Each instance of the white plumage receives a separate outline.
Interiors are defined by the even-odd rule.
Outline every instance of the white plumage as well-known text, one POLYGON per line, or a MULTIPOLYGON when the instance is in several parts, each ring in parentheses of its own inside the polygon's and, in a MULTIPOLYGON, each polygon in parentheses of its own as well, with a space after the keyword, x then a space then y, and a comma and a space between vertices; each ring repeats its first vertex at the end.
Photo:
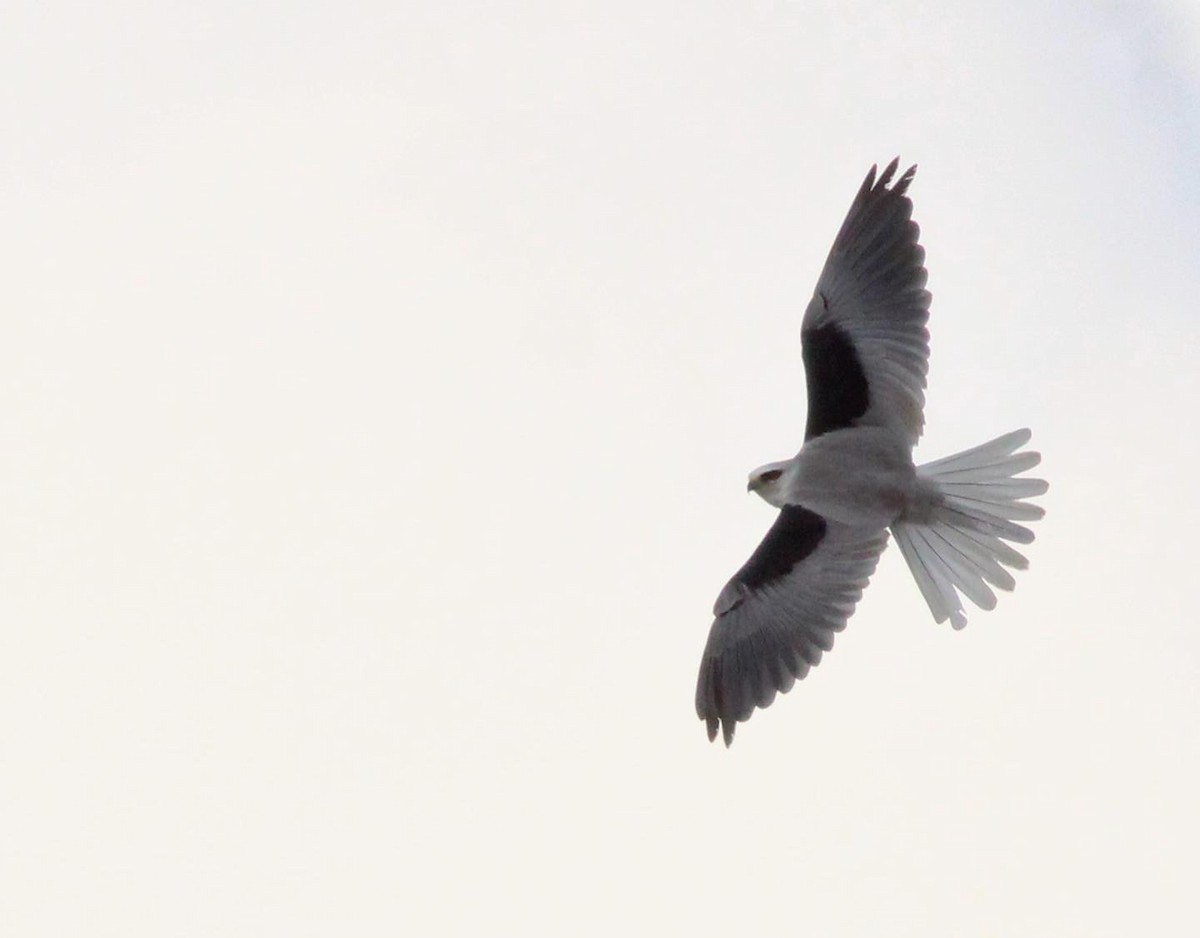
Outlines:
POLYGON ((1041 461, 1038 453, 1020 450, 1031 438, 1030 430, 1017 430, 966 451, 916 467, 911 450, 921 435, 928 355, 928 294, 924 257, 907 192, 915 166, 890 185, 899 163, 895 159, 876 180, 873 166, 838 233, 804 317, 801 336, 808 392, 808 412, 804 445, 795 457, 763 466, 751 473, 749 487, 781 511, 773 526, 749 560, 721 592, 700 669, 695 704, 712 740, 720 727, 729 746, 737 724, 787 690, 832 646, 833 633, 843 629, 884 549, 890 529, 936 621, 964 627, 963 596, 984 610, 996 606, 994 587, 1010 591, 1016 583, 1007 568, 1025 569, 1026 558, 1006 542, 1031 543, 1034 533, 1018 522, 1042 518, 1043 510, 1025 500, 1048 490, 1044 480, 1018 476, 1041 461))

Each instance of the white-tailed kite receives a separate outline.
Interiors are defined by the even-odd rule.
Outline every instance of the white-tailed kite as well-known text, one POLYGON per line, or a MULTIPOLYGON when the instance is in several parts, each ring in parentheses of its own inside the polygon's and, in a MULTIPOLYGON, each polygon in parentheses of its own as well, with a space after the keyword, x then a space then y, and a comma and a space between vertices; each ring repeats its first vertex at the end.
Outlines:
POLYGON ((996 606, 992 586, 1011 591, 1015 581, 1006 568, 1025 569, 1027 559, 1005 542, 1030 543, 1035 535, 1017 521, 1039 519, 1044 510, 1024 500, 1047 491, 1046 481, 1016 475, 1039 464, 1040 454, 1021 450, 1032 434, 1022 429, 949 457, 915 467, 911 452, 922 432, 929 336, 926 326, 930 304, 924 255, 907 190, 917 169, 914 165, 890 186, 898 166, 897 158, 878 177, 872 166, 836 237, 803 320, 801 336, 808 395, 807 421, 803 446, 795 457, 752 471, 748 487, 781 511, 763 541, 718 596, 698 679, 696 707, 712 741, 720 727, 728 747, 738 725, 806 675, 845 626, 884 549, 890 529, 936 621, 966 625, 960 594, 985 610, 996 606))

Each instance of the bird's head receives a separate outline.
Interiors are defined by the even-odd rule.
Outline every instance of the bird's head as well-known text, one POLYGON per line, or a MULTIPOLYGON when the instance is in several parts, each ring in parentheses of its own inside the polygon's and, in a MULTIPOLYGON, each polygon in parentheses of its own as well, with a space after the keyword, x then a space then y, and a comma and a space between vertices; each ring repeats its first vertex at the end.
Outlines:
POLYGON ((747 491, 756 493, 774 507, 781 508, 786 504, 785 493, 794 473, 795 463, 794 459, 766 464, 756 469, 749 476, 747 491))

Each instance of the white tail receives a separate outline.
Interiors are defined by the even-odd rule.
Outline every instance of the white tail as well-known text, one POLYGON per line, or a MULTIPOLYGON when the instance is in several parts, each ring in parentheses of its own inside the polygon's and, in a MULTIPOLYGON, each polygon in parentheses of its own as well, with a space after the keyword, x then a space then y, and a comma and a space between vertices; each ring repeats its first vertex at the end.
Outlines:
POLYGON ((1015 477, 1040 463, 1040 453, 1017 450, 1031 440, 1031 431, 1023 428, 963 452, 917 467, 918 476, 928 487, 928 501, 910 516, 892 525, 893 535, 937 623, 949 619, 956 630, 967 624, 959 593, 984 610, 995 608, 996 596, 989 585, 1011 591, 1016 583, 1006 568, 1026 569, 1028 560, 1004 541, 1026 544, 1034 541, 1033 531, 1015 522, 1041 519, 1044 509, 1023 500, 1047 492, 1048 483, 1040 479, 1015 477))

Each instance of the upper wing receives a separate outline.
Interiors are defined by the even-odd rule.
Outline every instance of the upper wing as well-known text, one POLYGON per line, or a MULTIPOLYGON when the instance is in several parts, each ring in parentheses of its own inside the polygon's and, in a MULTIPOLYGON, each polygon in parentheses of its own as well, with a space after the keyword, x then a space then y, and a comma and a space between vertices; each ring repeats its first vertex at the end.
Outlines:
POLYGON ((914 445, 922 432, 924 396, 929 353, 927 323, 931 296, 924 288, 927 277, 917 224, 911 220, 912 202, 905 194, 917 167, 911 167, 888 189, 899 162, 893 159, 876 182, 874 165, 865 179, 834 242, 803 320, 802 345, 808 392, 808 413, 805 440, 849 426, 879 426, 895 429, 914 445))
POLYGON ((710 741, 721 726, 727 747, 732 741, 737 722, 748 720, 756 706, 765 709, 779 692, 786 692, 832 647, 833 633, 843 629, 887 542, 887 530, 857 528, 828 520, 800 506, 785 506, 755 553, 720 593, 714 608, 715 616, 700 667, 696 697, 697 715, 706 722, 710 741))

